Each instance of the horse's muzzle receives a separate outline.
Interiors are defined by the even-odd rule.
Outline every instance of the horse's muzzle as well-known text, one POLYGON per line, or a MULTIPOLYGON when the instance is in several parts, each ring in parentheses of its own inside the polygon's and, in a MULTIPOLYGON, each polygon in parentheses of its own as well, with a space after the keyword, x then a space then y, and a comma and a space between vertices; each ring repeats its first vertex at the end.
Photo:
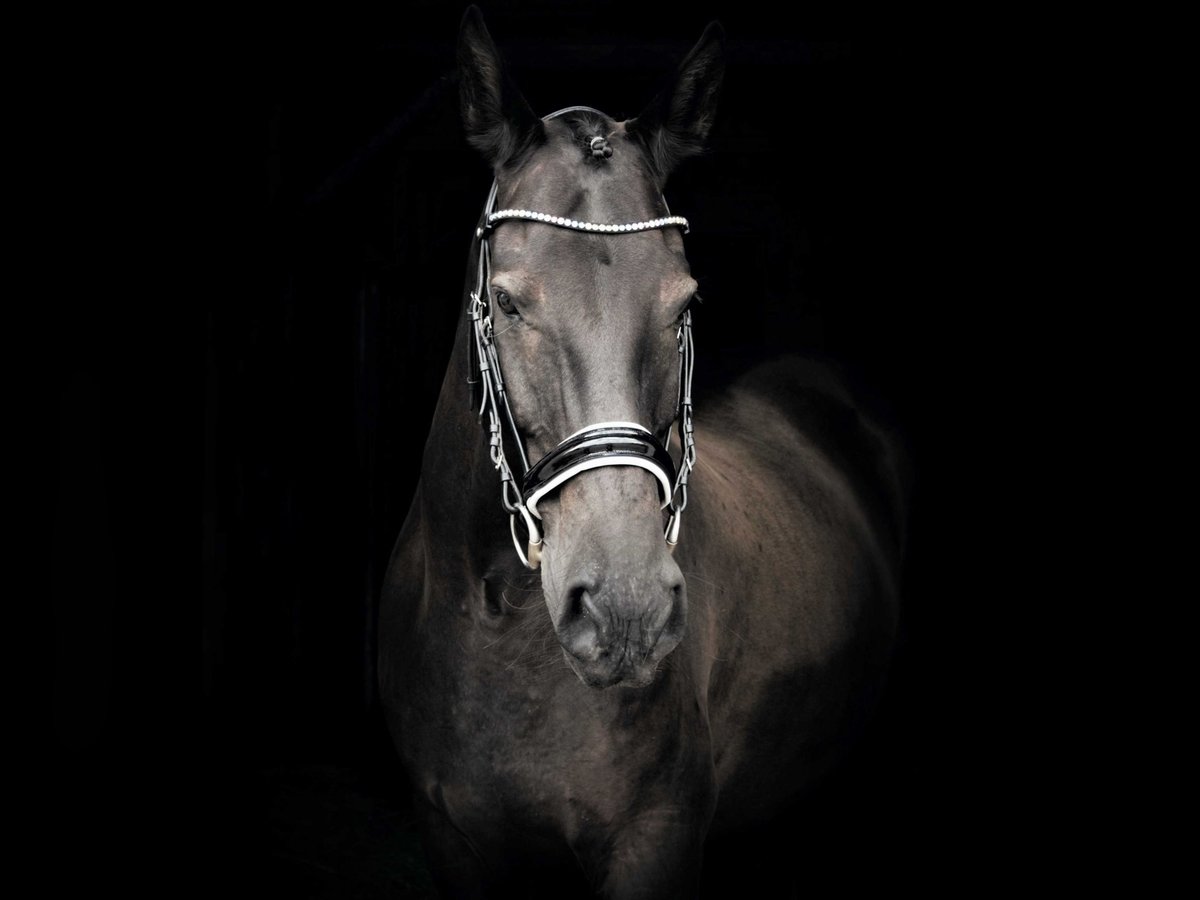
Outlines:
POLYGON ((686 617, 686 592, 679 570, 667 556, 675 575, 665 574, 656 589, 631 596, 617 596, 602 583, 577 584, 571 590, 558 633, 568 664, 584 683, 594 687, 624 686, 644 687, 653 681, 660 662, 674 649, 682 638, 686 617))
POLYGON ((567 481, 542 508, 547 526, 543 564, 543 589, 557 636, 573 671, 589 686, 604 687, 615 685, 643 686, 651 682, 661 661, 680 643, 688 614, 683 574, 662 537, 661 495, 654 478, 641 467, 615 466, 585 472, 567 481))

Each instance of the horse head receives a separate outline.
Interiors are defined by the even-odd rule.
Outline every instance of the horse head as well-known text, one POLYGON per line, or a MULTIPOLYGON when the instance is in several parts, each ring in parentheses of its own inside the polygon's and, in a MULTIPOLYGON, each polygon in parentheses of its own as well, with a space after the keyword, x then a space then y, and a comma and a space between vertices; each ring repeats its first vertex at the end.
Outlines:
MULTIPOLYGON (((723 70, 723 31, 712 23, 681 65, 672 84, 636 118, 617 122, 596 110, 577 108, 543 119, 534 114, 507 74, 476 7, 464 16, 458 50, 462 113, 469 142, 491 163, 496 175, 494 208, 514 213, 489 230, 480 306, 489 319, 489 338, 502 371, 512 429, 529 461, 551 457, 570 436, 612 424, 650 457, 667 445, 681 408, 682 334, 696 290, 684 250, 681 228, 671 226, 661 189, 678 162, 701 151, 711 127, 723 70), (609 227, 638 222, 643 229, 609 227)), ((664 509, 672 499, 663 464, 639 462, 633 450, 616 464, 609 460, 579 465, 564 479, 547 481, 535 502, 543 591, 557 636, 575 673, 589 686, 645 686, 683 636, 687 615, 685 580, 664 537, 664 509)), ((602 435, 587 461, 599 460, 605 447, 619 457, 602 435)))

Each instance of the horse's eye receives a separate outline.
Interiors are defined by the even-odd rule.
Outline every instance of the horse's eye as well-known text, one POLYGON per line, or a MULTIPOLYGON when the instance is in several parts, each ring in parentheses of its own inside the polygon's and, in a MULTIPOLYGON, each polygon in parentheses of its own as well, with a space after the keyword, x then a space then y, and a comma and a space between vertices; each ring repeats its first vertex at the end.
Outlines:
POLYGON ((505 314, 512 315, 516 312, 512 299, 506 291, 499 289, 493 289, 492 295, 496 303, 505 314))

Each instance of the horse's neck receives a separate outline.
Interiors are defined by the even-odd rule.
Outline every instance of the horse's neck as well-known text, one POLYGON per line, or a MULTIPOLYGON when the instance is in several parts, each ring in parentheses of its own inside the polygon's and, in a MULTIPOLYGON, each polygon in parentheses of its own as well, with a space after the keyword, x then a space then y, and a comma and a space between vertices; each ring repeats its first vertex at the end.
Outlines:
POLYGON ((463 478, 471 474, 486 457, 486 445, 476 411, 472 409, 467 381, 468 371, 468 336, 465 316, 460 316, 453 351, 443 381, 424 451, 421 475, 423 492, 447 482, 461 484, 463 478))

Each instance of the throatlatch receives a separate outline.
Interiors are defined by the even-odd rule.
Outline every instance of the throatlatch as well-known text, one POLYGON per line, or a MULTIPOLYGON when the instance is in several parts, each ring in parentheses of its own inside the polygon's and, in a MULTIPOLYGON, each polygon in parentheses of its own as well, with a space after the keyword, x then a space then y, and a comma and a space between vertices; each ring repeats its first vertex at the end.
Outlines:
MULTIPOLYGON (((663 507, 671 510, 664 536, 672 550, 678 542, 682 512, 687 504, 688 479, 696 461, 691 392, 694 357, 690 310, 684 312, 677 334, 680 365, 678 412, 682 455, 677 469, 665 445, 648 429, 634 422, 606 422, 589 425, 568 437, 531 467, 509 405, 494 339, 490 285, 490 232, 507 220, 526 220, 589 233, 633 233, 676 226, 688 233, 688 221, 680 215, 633 223, 590 223, 523 209, 494 210, 499 183, 493 181, 476 239, 478 243, 476 289, 470 293, 469 313, 472 331, 469 379, 473 408, 477 403, 488 434, 490 458, 501 477, 501 503, 509 515, 514 547, 523 564, 533 570, 540 567, 542 540, 537 506, 540 499, 580 472, 605 466, 630 465, 647 469, 658 481, 663 507), (521 461, 522 481, 519 488, 505 454, 503 431, 506 423, 521 461), (519 515, 529 533, 523 550, 515 523, 519 515)), ((608 150, 596 156, 606 158, 613 155, 605 137, 592 139, 591 150, 608 150)), ((590 107, 570 107, 546 116, 546 120, 576 110, 600 113, 590 107)))

